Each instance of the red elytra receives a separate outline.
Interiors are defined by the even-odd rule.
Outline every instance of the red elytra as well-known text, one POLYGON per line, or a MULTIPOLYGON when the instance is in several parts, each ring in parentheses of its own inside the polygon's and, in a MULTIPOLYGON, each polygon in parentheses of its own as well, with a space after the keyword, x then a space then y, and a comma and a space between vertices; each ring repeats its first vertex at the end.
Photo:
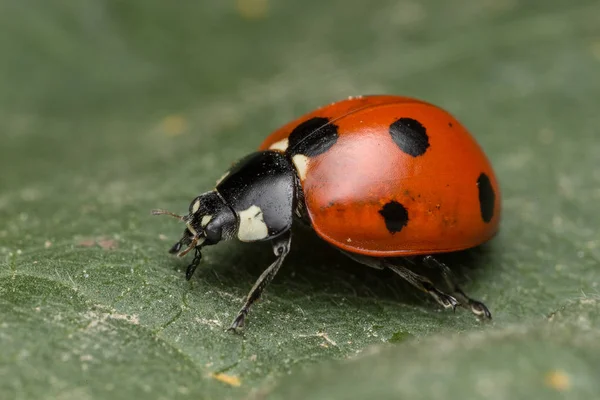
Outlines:
POLYGON ((320 237, 335 246, 350 252, 377 257, 420 255, 456 251, 474 247, 488 241, 498 230, 501 206, 500 192, 497 180, 489 160, 473 137, 462 124, 446 111, 429 103, 406 97, 384 95, 352 98, 322 107, 287 124, 274 132, 261 144, 260 149, 279 148, 297 126, 316 117, 324 117, 337 127, 338 138, 334 146, 321 154, 299 161, 305 163, 301 179, 308 215, 313 228, 320 237), (400 118, 422 125, 424 136, 414 138, 413 149, 402 149, 395 141, 389 127, 400 118), (389 204, 390 212, 397 215, 395 226, 387 226, 381 210, 389 204))

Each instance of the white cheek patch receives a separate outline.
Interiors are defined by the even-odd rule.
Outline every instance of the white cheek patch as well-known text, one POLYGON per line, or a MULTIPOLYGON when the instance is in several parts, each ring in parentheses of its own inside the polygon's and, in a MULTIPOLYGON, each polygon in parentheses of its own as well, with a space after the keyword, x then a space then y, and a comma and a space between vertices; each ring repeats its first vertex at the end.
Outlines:
POLYGON ((296 169, 301 181, 303 181, 306 177, 308 169, 309 163, 309 158, 301 154, 298 154, 293 156, 292 160, 296 168, 296 169))
POLYGON ((253 205, 244 211, 239 212, 240 222, 237 236, 240 241, 251 241, 260 240, 268 237, 268 228, 264 220, 262 211, 257 205, 253 205))
POLYGON ((230 172, 228 171, 224 174, 217 180, 216 185, 218 185, 228 176, 230 172))
POLYGON ((204 216, 203 216, 201 221, 201 225, 203 228, 207 226, 208 224, 212 219, 212 215, 206 215, 204 216))
POLYGON ((288 147, 288 143, 289 143, 287 138, 286 138, 272 144, 269 148, 271 150, 279 150, 283 152, 285 152, 286 151, 288 147))

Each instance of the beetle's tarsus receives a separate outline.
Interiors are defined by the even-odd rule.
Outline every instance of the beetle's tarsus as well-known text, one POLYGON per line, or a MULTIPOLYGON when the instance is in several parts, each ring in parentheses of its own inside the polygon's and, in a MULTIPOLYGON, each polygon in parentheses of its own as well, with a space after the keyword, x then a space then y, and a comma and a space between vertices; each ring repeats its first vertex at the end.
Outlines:
POLYGON ((234 320, 231 325, 227 330, 228 331, 232 331, 236 333, 237 333, 241 332, 239 330, 244 328, 245 324, 245 320, 249 310, 244 308, 238 313, 238 314, 236 318, 234 320))
POLYGON ((469 309, 478 317, 486 319, 492 319, 491 313, 485 304, 477 300, 470 298, 461 288, 456 282, 454 274, 447 265, 430 255, 429 255, 422 258, 422 260, 424 265, 434 268, 440 271, 446 282, 453 292, 460 300, 459 305, 469 309))
POLYGON ((186 280, 188 280, 189 281, 192 277, 195 271, 201 260, 202 256, 200 249, 197 247, 195 250, 195 254, 194 258, 190 264, 188 266, 186 270, 186 280))
POLYGON ((492 320, 492 316, 491 313, 485 304, 481 302, 473 300, 471 300, 471 305, 470 303, 471 310, 476 316, 492 320))
POLYGON ((426 292, 431 296, 441 305, 446 309, 452 309, 453 312, 460 304, 458 300, 454 297, 441 291, 435 287, 432 283, 428 281, 422 281, 421 284, 425 292, 426 292))

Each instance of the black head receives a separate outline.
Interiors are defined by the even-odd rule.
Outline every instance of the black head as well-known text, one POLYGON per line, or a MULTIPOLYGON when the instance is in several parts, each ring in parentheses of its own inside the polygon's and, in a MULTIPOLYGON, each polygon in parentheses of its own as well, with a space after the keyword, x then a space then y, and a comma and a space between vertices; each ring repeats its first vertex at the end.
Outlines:
POLYGON ((238 223, 235 215, 230 208, 223 200, 216 191, 212 191, 203 194, 197 197, 190 203, 188 215, 182 216, 175 214, 165 210, 153 210, 151 214, 158 215, 169 215, 179 219, 185 223, 186 227, 180 240, 173 245, 169 251, 171 253, 178 253, 179 256, 183 256, 195 248, 198 254, 201 247, 215 244, 222 240, 226 240, 234 236, 237 229, 238 223), (185 248, 182 252, 181 248, 185 248))

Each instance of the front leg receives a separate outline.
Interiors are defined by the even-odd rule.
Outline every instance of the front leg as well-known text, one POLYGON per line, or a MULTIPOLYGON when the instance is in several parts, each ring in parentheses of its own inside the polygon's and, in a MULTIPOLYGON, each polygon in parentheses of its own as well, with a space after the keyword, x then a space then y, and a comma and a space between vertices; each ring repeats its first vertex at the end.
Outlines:
POLYGON ((186 280, 188 280, 189 281, 192 277, 195 271, 201 260, 202 256, 201 251, 199 247, 195 247, 195 255, 192 261, 188 266, 186 270, 186 280))
POLYGON ((289 230, 273 240, 272 241, 273 250, 277 258, 260 276, 250 291, 243 306, 236 317, 228 330, 236 331, 244 326, 245 320, 250 308, 255 301, 259 299, 262 293, 275 276, 282 264, 290 249, 291 241, 291 230, 289 230))

